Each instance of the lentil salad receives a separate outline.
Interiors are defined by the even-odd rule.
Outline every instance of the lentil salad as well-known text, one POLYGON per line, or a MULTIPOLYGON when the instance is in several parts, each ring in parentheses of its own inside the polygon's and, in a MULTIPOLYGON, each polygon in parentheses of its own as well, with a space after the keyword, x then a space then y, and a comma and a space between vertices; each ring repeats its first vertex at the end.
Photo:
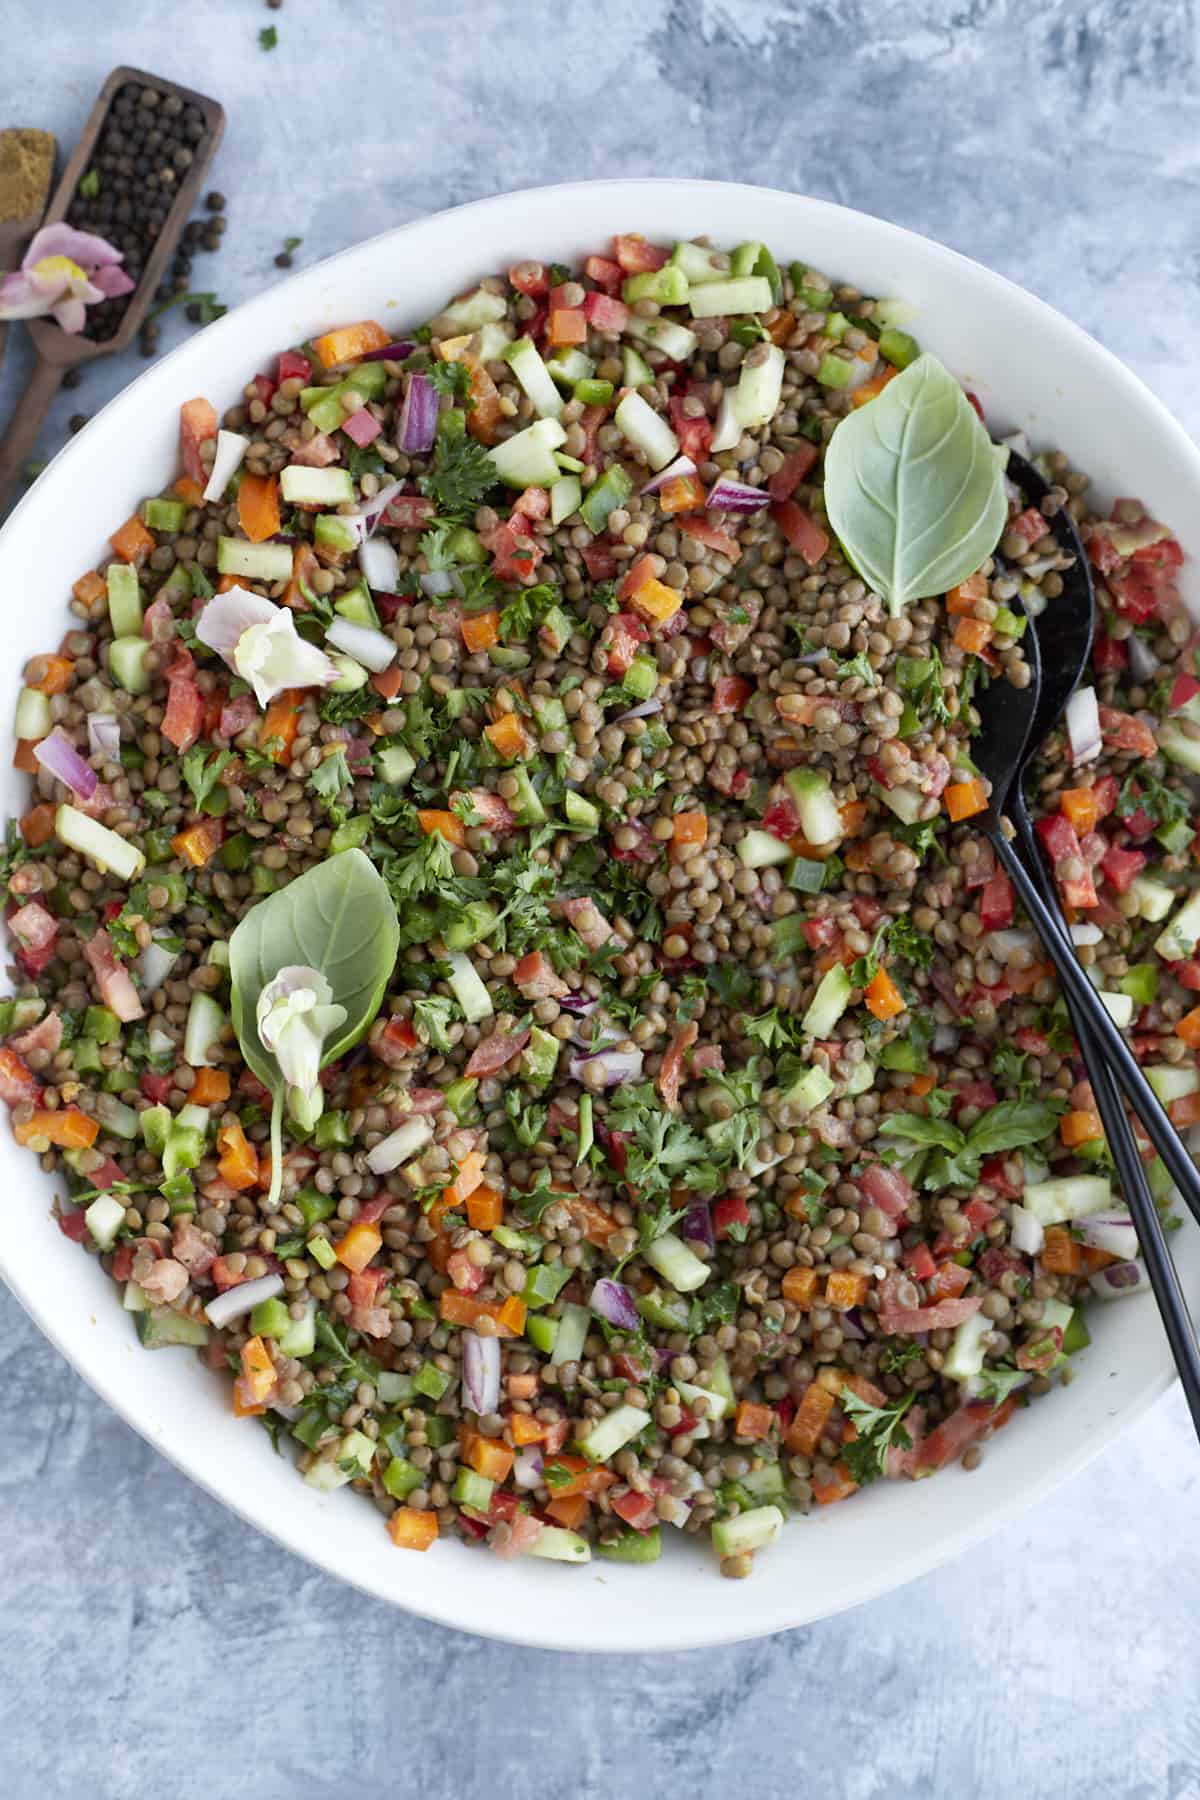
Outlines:
MULTIPOLYGON (((743 1575, 784 1517, 963 1457, 1070 1364, 1091 1279, 1136 1267, 1050 972, 967 819, 982 802, 969 762, 972 681, 1026 679, 1013 598, 1052 604, 1062 561, 1040 517, 1012 507, 997 551, 948 592, 889 617, 830 538, 821 483, 826 442, 918 353, 878 303, 799 266, 783 275, 760 246, 658 250, 630 236, 574 274, 530 263, 484 282, 402 346, 368 321, 283 354, 219 425, 206 401, 183 408, 181 477, 113 535, 114 562, 75 584, 76 629, 26 671, 17 753, 41 785, 6 867, 23 985, 0 1064, 16 1132, 75 1190, 62 1227, 105 1258, 147 1345, 188 1342, 236 1373, 235 1406, 296 1437, 306 1480, 371 1491, 397 1544, 424 1549, 440 1530, 509 1554, 654 1560, 662 1523, 711 1532, 725 1574, 743 1575), (230 936, 291 887, 361 856, 385 887, 401 948, 367 1037, 325 1066, 316 1116, 288 1114, 284 1153, 271 1153, 271 1098, 229 1017, 230 936), (291 637, 337 671, 265 698, 206 623, 216 589, 288 607, 291 637), (780 383, 761 422, 743 425, 734 396, 776 369, 780 383), (767 290, 691 296, 749 279, 767 290)), ((1135 960, 1189 865, 1191 698, 1190 630, 1171 597, 1178 547, 1131 502, 1091 520, 1082 481, 1051 456, 1052 500, 1083 520, 1109 609, 1096 660, 1102 741, 1050 747, 1043 827, 1065 897, 1098 933, 1080 949, 1129 1010, 1184 1125, 1196 1089, 1186 1008, 1195 932, 1135 960)))

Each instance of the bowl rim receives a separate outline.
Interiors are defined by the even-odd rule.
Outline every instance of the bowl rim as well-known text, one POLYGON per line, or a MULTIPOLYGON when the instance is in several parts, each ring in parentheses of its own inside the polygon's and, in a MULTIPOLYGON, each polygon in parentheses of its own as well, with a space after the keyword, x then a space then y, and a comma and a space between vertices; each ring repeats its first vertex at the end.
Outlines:
MULTIPOLYGON (((957 1522, 923 1550, 907 1550, 900 1574, 884 1557, 847 1576, 840 1597, 816 1609, 782 1599, 788 1584, 778 1582, 772 1596, 724 1622, 718 1605, 699 1606, 674 1630, 646 1644, 647 1619, 638 1635, 634 1610, 624 1631, 605 1628, 589 1640, 585 1604, 569 1622, 524 1626, 517 1614, 497 1622, 471 1603, 472 1583, 449 1580, 438 1590, 438 1604, 385 1592, 338 1563, 336 1530, 321 1532, 314 1544, 298 1525, 268 1523, 242 1501, 240 1491, 222 1486, 188 1444, 163 1442, 139 1414, 134 1390, 83 1363, 67 1348, 51 1310, 9 1266, 7 1247, 0 1240, 0 1277, 39 1329, 82 1379, 132 1428, 210 1496, 279 1545, 359 1591, 431 1622, 505 1643, 558 1651, 637 1653, 719 1647, 762 1637, 850 1610, 917 1579, 997 1532, 1081 1471, 1143 1418, 1176 1379, 1167 1359, 1148 1371, 1127 1402, 1098 1429, 975 1517, 964 1507, 957 1522)), ((1019 309, 1032 310, 1101 364, 1114 387, 1128 395, 1170 441, 1200 494, 1200 450, 1163 401, 1112 352, 1066 315, 1011 279, 930 237, 865 211, 816 197, 750 183, 643 175, 599 178, 526 187, 483 197, 428 213, 344 247, 242 301, 202 334, 220 359, 220 346, 249 314, 272 311, 281 293, 315 283, 321 272, 443 220, 519 210, 521 203, 605 191, 630 196, 630 217, 636 217, 638 195, 669 190, 680 196, 741 195, 749 207, 760 201, 791 203, 805 215, 827 218, 849 234, 865 221, 882 242, 916 246, 929 267, 990 287, 1019 309)), ((135 397, 193 348, 196 337, 184 340, 122 387, 57 454, 45 474, 62 483, 87 451, 94 427, 115 409, 137 404, 135 397)), ((46 494, 40 477, 13 508, 0 529, 1 552, 17 524, 46 494)))

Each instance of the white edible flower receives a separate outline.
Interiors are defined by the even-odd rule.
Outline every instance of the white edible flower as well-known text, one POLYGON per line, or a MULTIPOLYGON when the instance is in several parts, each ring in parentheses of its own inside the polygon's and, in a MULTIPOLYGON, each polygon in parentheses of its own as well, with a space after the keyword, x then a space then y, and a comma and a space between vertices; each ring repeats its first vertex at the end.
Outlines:
POLYGON ((274 1057, 289 1088, 288 1099, 289 1111, 301 1124, 314 1124, 322 1111, 323 1097, 319 1082, 322 1049, 326 1037, 346 1021, 346 1008, 332 1001, 332 989, 323 974, 308 966, 293 965, 283 968, 260 992, 255 1013, 261 1043, 274 1057))
POLYGON ((197 639, 215 652, 252 688, 259 705, 265 708, 278 694, 288 689, 330 685, 339 677, 337 668, 322 650, 298 636, 293 612, 243 588, 234 587, 210 600, 195 621, 197 639))

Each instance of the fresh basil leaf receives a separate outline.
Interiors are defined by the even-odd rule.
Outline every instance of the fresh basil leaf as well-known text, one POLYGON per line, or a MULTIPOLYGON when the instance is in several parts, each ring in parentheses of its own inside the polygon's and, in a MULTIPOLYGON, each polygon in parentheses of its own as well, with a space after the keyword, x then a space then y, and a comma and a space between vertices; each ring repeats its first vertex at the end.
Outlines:
POLYGON ((967 1136, 967 1147, 978 1156, 987 1156, 1041 1142, 1055 1131, 1057 1119, 1062 1108, 1048 1103, 1016 1100, 1002 1102, 991 1108, 971 1128, 967 1136))
POLYGON ((873 589, 884 596, 894 616, 915 600, 943 593, 975 572, 999 541, 1007 514, 1004 475, 1005 452, 996 449, 958 382, 935 357, 925 352, 868 405, 854 411, 837 426, 826 450, 824 492, 827 515, 849 559, 873 589))
POLYGON ((896 1113, 888 1116, 879 1128, 879 1135, 890 1135, 923 1145, 940 1147, 954 1154, 960 1153, 964 1146, 964 1134, 955 1127, 941 1120, 905 1113, 896 1113))

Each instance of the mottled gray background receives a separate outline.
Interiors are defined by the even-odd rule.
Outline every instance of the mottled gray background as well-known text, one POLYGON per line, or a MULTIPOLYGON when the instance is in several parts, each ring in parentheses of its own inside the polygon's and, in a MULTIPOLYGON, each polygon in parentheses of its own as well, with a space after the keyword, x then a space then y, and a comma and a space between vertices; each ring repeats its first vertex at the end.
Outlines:
MULTIPOLYGON (((416 1792, 434 1800, 563 1795, 899 1800, 931 1795, 1149 1800, 1199 1795, 1197 1451, 1177 1394, 1080 1479, 966 1561, 841 1619, 741 1648, 662 1658, 570 1658, 492 1645, 412 1621, 310 1572, 195 1490, 98 1402, 0 1291, 0 1789, 13 1800, 147 1800, 162 1793, 230 1800, 416 1792)), ((291 0, 277 13, 245 0, 153 8, 126 0, 8 0, 4 123, 49 125, 69 144, 109 66, 132 61, 219 95, 232 116, 214 180, 230 199, 227 248, 197 262, 197 284, 237 301, 267 282, 283 235, 302 235, 301 262, 423 213, 499 190, 583 176, 660 174, 735 177, 830 197, 927 232, 1003 271, 1075 317, 1139 371, 1194 432, 1200 431, 1200 85, 1194 0, 830 0, 813 6, 777 0, 291 0), (278 49, 260 53, 256 34, 275 23, 278 49)), ((141 366, 131 353, 61 399, 40 455, 61 443, 69 413, 93 410, 141 366)), ((0 389, 6 412, 23 362, 13 344, 0 389)), ((171 315, 164 346, 186 327, 171 315)))

